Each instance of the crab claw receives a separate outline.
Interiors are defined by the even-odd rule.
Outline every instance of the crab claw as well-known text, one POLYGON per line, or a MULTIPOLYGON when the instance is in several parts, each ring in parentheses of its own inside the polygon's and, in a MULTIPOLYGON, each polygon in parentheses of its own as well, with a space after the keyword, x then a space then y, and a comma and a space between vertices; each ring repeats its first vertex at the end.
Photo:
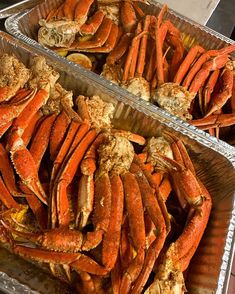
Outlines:
POLYGON ((194 174, 190 169, 167 157, 159 155, 159 164, 166 168, 170 173, 172 180, 178 195, 178 197, 183 198, 191 205, 196 207, 200 206, 203 200, 203 194, 200 183, 198 181, 194 174))
POLYGON ((162 263, 158 267, 155 280, 151 286, 145 291, 145 294, 159 294, 172 293, 183 294, 186 290, 184 284, 183 273, 187 268, 198 246, 206 227, 209 217, 212 205, 211 196, 202 183, 198 181, 200 188, 200 192, 202 192, 204 196, 203 202, 201 205, 201 212, 195 211, 192 218, 186 225, 182 233, 176 241, 170 245, 164 257, 162 263))
POLYGON ((10 122, 21 113, 26 106, 31 100, 34 96, 36 92, 35 90, 24 90, 24 92, 20 94, 22 99, 18 100, 17 95, 15 96, 17 99, 17 101, 13 101, 12 103, 2 104, 1 103, 0 110, 0 127, 3 127, 10 122))
POLYGON ((47 204, 47 198, 39 180, 37 171, 37 167, 33 158, 31 154, 27 148, 25 146, 23 141, 20 137, 17 132, 13 132, 10 137, 8 141, 8 142, 10 149, 11 159, 17 173, 20 177, 23 183, 45 204, 47 204))

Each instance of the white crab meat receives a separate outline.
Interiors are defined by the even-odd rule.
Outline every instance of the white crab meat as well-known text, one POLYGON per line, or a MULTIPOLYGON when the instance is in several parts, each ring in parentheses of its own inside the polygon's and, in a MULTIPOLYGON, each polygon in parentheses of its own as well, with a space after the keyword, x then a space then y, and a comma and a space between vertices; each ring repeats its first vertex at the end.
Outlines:
POLYGON ((186 291, 184 283, 183 273, 175 271, 176 272, 172 271, 169 270, 169 272, 167 278, 162 280, 156 279, 144 293, 145 294, 184 294, 186 291))
POLYGON ((89 115, 90 119, 91 126, 94 127, 101 129, 104 128, 111 128, 111 119, 113 118, 114 110, 114 105, 111 103, 104 102, 99 96, 93 96, 89 98, 86 98, 85 102, 86 102, 89 115))
POLYGON ((73 105, 73 95, 72 91, 68 91, 63 88, 59 83, 56 83, 54 87, 51 89, 50 96, 47 102, 42 108, 43 114, 46 115, 53 113, 59 114, 62 110, 63 109, 72 109, 73 105))
POLYGON ((24 64, 19 61, 15 56, 6 54, 3 54, 0 58, 0 87, 10 87, 8 88, 8 92, 4 97, 6 101, 10 99, 16 92, 26 84, 30 76, 30 70, 26 68, 24 64))
POLYGON ((111 64, 113 65, 105 64, 104 63, 102 74, 101 72, 101 76, 105 77, 105 78, 114 83, 119 85, 121 81, 122 73, 121 65, 117 64, 111 64))
POLYGON ((83 22, 64 20, 58 20, 47 22, 43 19, 38 22, 41 26, 41 27, 38 32, 38 42, 43 45, 47 47, 65 47, 67 48, 71 46, 75 39, 76 34, 78 33, 83 22))
POLYGON ((147 144, 143 151, 146 152, 147 152, 148 156, 147 158, 147 162, 150 162, 153 166, 157 167, 157 166, 159 155, 160 154, 172 159, 173 159, 173 153, 169 142, 163 137, 151 137, 147 142, 147 144))
POLYGON ((102 1, 98 1, 98 9, 103 12, 106 17, 111 19, 116 25, 119 25, 119 21, 120 17, 119 16, 120 14, 120 10, 119 3, 109 3, 111 2, 110 0, 108 4, 106 0, 106 2, 101 0, 102 1))
POLYGON ((136 95, 147 101, 151 100, 150 99, 150 86, 147 80, 146 80, 142 77, 137 77, 130 79, 127 83, 122 86, 127 89, 127 90, 135 95, 136 95))
POLYGON ((31 76, 29 82, 30 89, 31 88, 44 88, 48 89, 49 86, 49 90, 53 88, 55 84, 59 77, 59 73, 56 72, 52 67, 47 64, 45 58, 41 56, 38 56, 32 59, 31 70, 31 76))
POLYGON ((102 173, 111 172, 119 174, 126 172, 129 170, 134 157, 134 149, 132 145, 129 141, 129 140, 123 137, 117 136, 111 136, 111 135, 107 137, 107 141, 98 148, 99 162, 98 160, 99 166, 99 172, 102 173))
POLYGON ((177 248, 173 242, 164 256, 161 264, 159 264, 154 281, 150 286, 144 293, 145 294, 183 294, 187 292, 186 289, 183 274, 180 268, 179 263, 175 262, 172 256, 177 256, 177 248))
POLYGON ((152 97, 153 102, 155 102, 162 108, 166 110, 172 114, 179 117, 184 120, 187 120, 192 119, 192 115, 189 112, 190 107, 191 103, 195 96, 195 94, 193 94, 188 91, 183 87, 177 84, 173 83, 167 83, 163 84, 154 91, 152 97))

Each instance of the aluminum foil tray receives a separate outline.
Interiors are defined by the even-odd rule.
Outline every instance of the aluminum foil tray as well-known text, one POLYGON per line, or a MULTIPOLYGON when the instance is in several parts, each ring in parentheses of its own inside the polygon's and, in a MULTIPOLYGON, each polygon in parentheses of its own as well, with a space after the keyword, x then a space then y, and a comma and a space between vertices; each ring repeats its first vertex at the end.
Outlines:
POLYGON ((31 8, 36 5, 43 1, 44 0, 22 0, 24 1, 16 0, 4 0, 0 2, 0 19, 2 19, 14 14, 18 13, 27 9, 31 8))
MULTIPOLYGON (((111 87, 106 87, 93 75, 88 76, 86 71, 75 71, 73 67, 69 67, 63 59, 55 58, 48 52, 39 50, 3 32, 0 32, 0 52, 14 54, 27 65, 30 59, 36 55, 45 55, 48 64, 52 65, 60 74, 60 82, 65 89, 72 90, 75 95, 81 94, 86 95, 99 95, 103 100, 114 103, 115 113, 113 121, 114 126, 138 133, 146 137, 160 135, 165 131, 171 132, 184 141, 194 164, 197 174, 212 195, 213 207, 209 223, 199 247, 190 265, 187 277, 187 288, 190 293, 226 293, 229 280, 234 249, 235 209, 234 203, 235 189, 235 156, 225 145, 214 142, 208 137, 193 131, 181 124, 174 118, 157 108, 155 109, 135 97, 127 97, 117 92, 111 87)), ((10 293, 70 293, 69 288, 62 285, 59 281, 55 283, 55 279, 44 274, 41 270, 6 251, 5 249, 0 249, 0 289, 10 293)))
MULTIPOLYGON (((86 72, 88 76, 98 80, 106 87, 112 86, 115 91, 121 95, 132 96, 131 93, 96 74, 83 69, 82 67, 66 59, 59 56, 51 50, 44 47, 37 42, 37 34, 39 27, 38 23, 40 19, 45 18, 52 9, 59 6, 64 0, 47 0, 30 10, 11 17, 7 19, 5 25, 7 31, 16 37, 38 49, 44 50, 48 52, 53 56, 60 59, 66 60, 67 64, 76 70, 86 72)), ((189 47, 193 46, 195 44, 199 43, 206 49, 218 49, 228 44, 234 43, 235 42, 220 34, 185 17, 171 10, 168 11, 167 18, 183 33, 182 35, 184 43, 189 47)), ((150 5, 142 4, 142 8, 146 13, 157 15, 163 5, 153 0, 149 0, 150 5)), ((235 146, 235 128, 234 126, 226 139, 230 144, 235 146)), ((192 127, 187 123, 177 118, 179 124, 183 124, 185 127, 196 130, 192 127)), ((152 104, 152 109, 154 110, 157 108, 152 104)), ((218 141, 216 138, 214 142, 218 141)))

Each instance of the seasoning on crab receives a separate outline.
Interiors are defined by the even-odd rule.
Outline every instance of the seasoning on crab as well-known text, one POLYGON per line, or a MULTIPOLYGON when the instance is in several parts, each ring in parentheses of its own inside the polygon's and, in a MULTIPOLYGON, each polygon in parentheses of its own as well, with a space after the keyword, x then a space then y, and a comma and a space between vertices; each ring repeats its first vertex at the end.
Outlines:
POLYGON ((102 1, 98 1, 98 11, 102 11, 105 16, 109 18, 117 25, 119 25, 119 18, 120 10, 119 3, 102 3, 102 1))
POLYGON ((50 66, 46 63, 46 59, 44 57, 40 56, 36 56, 36 57, 32 59, 32 62, 30 67, 31 69, 31 74, 29 82, 29 87, 32 88, 38 88, 43 87, 41 88, 47 87, 47 85, 51 87, 49 93, 54 86, 59 77, 59 73, 58 73, 50 66))
POLYGON ((38 32, 38 42, 43 45, 45 46, 52 47, 69 47, 74 42, 76 34, 78 33, 81 25, 78 21, 59 20, 48 22, 43 19, 38 22, 41 26, 41 27, 38 32))
POLYGON ((105 78, 114 83, 119 85, 120 81, 121 83, 122 71, 121 64, 112 64, 110 65, 106 63, 103 67, 103 72, 102 70, 101 76, 105 77, 105 78))
POLYGON ((82 118, 86 119, 90 122, 91 126, 99 129, 106 128, 111 128, 111 120, 113 117, 114 109, 114 105, 111 103, 107 103, 102 100, 99 96, 86 97, 81 95, 79 95, 76 101, 76 103, 78 106, 78 111, 82 118), (85 111, 82 113, 83 109, 85 111))
POLYGON ((129 141, 129 140, 123 137, 119 136, 109 136, 106 143, 101 145, 98 150, 99 158, 99 167, 100 173, 104 172, 108 172, 112 171, 114 173, 121 174, 124 172, 129 170, 134 157, 134 149, 132 145, 129 141))
MULTIPOLYGON (((211 197, 201 182, 197 177, 192 163, 185 147, 178 137, 170 133, 164 133, 169 143, 162 138, 151 138, 146 145, 146 138, 128 131, 112 128, 111 121, 114 114, 114 106, 101 100, 98 96, 89 97, 79 96, 76 102, 81 119, 73 107, 72 92, 64 89, 57 83, 58 73, 45 63, 44 58, 36 57, 33 64, 31 81, 25 85, 37 89, 33 90, 24 89, 20 91, 24 100, 27 93, 33 93, 33 97, 27 97, 29 103, 20 109, 20 114, 12 118, 12 127, 1 142, 0 181, 0 199, 3 203, 1 214, 1 231, 0 240, 7 244, 13 252, 28 259, 49 264, 52 273, 57 276, 57 269, 63 268, 67 276, 67 281, 71 283, 71 271, 76 271, 79 276, 76 281, 80 282, 80 272, 84 273, 88 279, 81 281, 87 286, 82 287, 82 293, 86 293, 90 282, 94 278, 99 279, 100 285, 98 293, 103 293, 103 286, 107 281, 110 291, 122 293, 141 293, 151 282, 155 260, 159 264, 154 281, 146 293, 153 293, 157 287, 159 293, 183 293, 185 290, 183 274, 196 250, 207 224, 211 208, 211 197), (167 236, 171 229, 169 215, 173 210, 167 211, 167 199, 172 191, 171 197, 178 197, 177 211, 184 209, 187 219, 177 237, 171 240, 167 236), (25 198, 31 210, 26 213, 27 207, 22 207, 19 201, 8 187, 5 174, 11 169, 18 174, 17 178, 20 182, 20 189, 27 194, 25 198), (142 154, 137 155, 131 142, 145 147, 142 154), (23 139, 25 132, 32 123, 35 127, 30 130, 29 140, 23 139), (33 244, 33 248, 18 243, 19 238, 33 244), (161 183, 157 185, 158 172, 153 171, 156 166, 160 170, 161 183), (163 193, 163 185, 167 180, 170 187, 163 193), (37 218, 27 218, 31 213, 37 218), (47 165, 50 154, 51 164, 47 165), (47 185, 42 184, 45 178, 47 185)), ((11 106, 11 101, 2 105, 11 106)), ((14 174, 12 178, 13 184, 15 180, 14 174)), ((1 112, 6 115, 4 108, 1 112)), ((2 125, 8 124, 9 120, 2 125)))
POLYGON ((164 83, 153 92, 152 98, 153 102, 155 102, 162 108, 168 111, 172 114, 177 116, 184 120, 191 119, 192 119, 192 115, 189 112, 190 107, 191 103, 195 96, 196 95, 189 92, 189 91, 185 90, 185 88, 174 83, 164 83))
POLYGON ((56 83, 54 87, 51 89, 50 96, 47 102, 42 108, 43 114, 47 115, 53 113, 59 114, 63 109, 67 110, 66 113, 70 113, 69 108, 70 110, 73 106, 73 95, 72 91, 68 91, 63 88, 59 83, 56 83))
POLYGON ((16 93, 19 89, 23 87, 28 80, 30 76, 30 70, 25 67, 24 64, 19 61, 15 56, 6 54, 3 54, 0 58, 0 102, 3 101, 7 101, 16 94, 16 93))
POLYGON ((124 84, 124 87, 129 91, 135 95, 136 95, 147 101, 150 101, 150 86, 148 82, 142 77, 135 77, 135 78, 128 80, 126 84, 124 84))
POLYGON ((147 144, 143 151, 143 152, 147 152, 148 156, 147 157, 147 162, 150 162, 153 166, 157 166, 158 159, 159 157, 159 153, 163 155, 172 159, 173 159, 173 155, 171 146, 169 142, 163 137, 151 137, 147 142, 147 144))

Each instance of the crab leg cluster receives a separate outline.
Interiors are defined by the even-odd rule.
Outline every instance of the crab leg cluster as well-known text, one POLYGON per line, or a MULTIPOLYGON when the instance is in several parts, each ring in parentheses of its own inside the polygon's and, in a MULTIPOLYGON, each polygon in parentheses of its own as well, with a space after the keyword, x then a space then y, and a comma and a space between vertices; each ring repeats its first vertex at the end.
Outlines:
POLYGON ((41 27, 38 33, 38 39, 41 44, 51 47, 61 47, 60 51, 66 49, 70 51, 76 51, 96 53, 108 53, 113 50, 124 30, 126 32, 130 32, 135 25, 137 20, 136 16, 135 9, 139 10, 139 8, 130 1, 104 1, 97 1, 91 0, 87 1, 79 0, 66 0, 58 7, 60 8, 54 10, 47 16, 46 20, 41 20, 40 23, 41 27), (119 9, 121 12, 121 17, 119 17, 119 9), (92 6, 96 6, 95 12, 92 6), (121 25, 120 27, 118 26, 120 21, 121 25), (81 38, 77 39, 77 35, 81 38))
MULTIPOLYGON (((177 48, 180 53, 175 52, 179 59, 172 57, 172 63, 176 63, 172 70, 175 74, 170 74, 170 79, 164 78, 164 63, 161 59, 162 54, 162 45, 156 45, 157 51, 157 56, 160 56, 157 69, 158 77, 157 89, 153 91, 153 101, 157 102, 159 106, 184 119, 189 119, 189 122, 195 125, 201 125, 201 129, 208 129, 219 126, 228 126, 233 123, 231 114, 226 115, 222 113, 221 109, 232 95, 233 79, 234 65, 229 54, 235 51, 234 44, 218 50, 211 50, 207 51, 199 45, 192 47, 185 55, 183 48, 178 43, 177 48), (205 116, 205 122, 203 126, 203 119, 195 120, 191 120, 194 113, 191 112, 195 103, 195 95, 199 95, 199 101, 200 115, 205 116), (222 115, 220 119, 224 124, 215 123, 216 117, 220 117, 222 115)), ((159 15, 158 20, 166 11, 165 5, 159 15)), ((155 41, 161 44, 162 40, 159 38, 155 41)), ((164 31, 164 22, 160 30, 164 31)), ((181 38, 179 34, 178 39, 181 38)))
MULTIPOLYGON (((83 293, 104 293, 108 290, 117 293, 142 293, 151 282, 151 272, 157 267, 155 280, 146 293, 156 288, 160 289, 157 293, 166 293, 169 289, 174 293, 184 293, 185 287, 182 273, 186 270, 200 242, 209 218, 211 206, 211 198, 205 187, 197 177, 192 163, 183 142, 170 134, 166 134, 162 137, 146 139, 140 135, 114 128, 111 122, 114 112, 114 105, 104 102, 99 96, 87 97, 80 95, 75 100, 76 106, 73 105, 73 93, 67 91, 57 82, 59 75, 40 57, 36 57, 29 71, 28 79, 22 89, 16 88, 0 105, 6 108, 7 117, 2 115, 0 123, 8 126, 0 141, 0 199, 1 203, 0 220, 0 242, 14 253, 33 261, 48 264, 48 270, 57 277, 73 285, 77 284, 83 293)), ((25 65, 19 64, 22 71, 26 70, 25 65)))
POLYGON ((65 0, 60 6, 52 11, 45 20, 40 21, 41 27, 38 34, 38 41, 42 44, 53 49, 63 56, 71 52, 83 52, 69 54, 67 58, 91 69, 143 99, 153 103, 175 115, 204 130, 208 130, 210 134, 219 137, 219 128, 232 126, 235 122, 233 102, 234 98, 234 59, 232 54, 235 50, 235 46, 231 45, 220 49, 207 50, 196 43, 190 48, 185 45, 176 23, 171 22, 167 17, 167 5, 163 6, 158 15, 153 15, 144 13, 146 1, 117 1, 113 0, 101 1, 65 0))

